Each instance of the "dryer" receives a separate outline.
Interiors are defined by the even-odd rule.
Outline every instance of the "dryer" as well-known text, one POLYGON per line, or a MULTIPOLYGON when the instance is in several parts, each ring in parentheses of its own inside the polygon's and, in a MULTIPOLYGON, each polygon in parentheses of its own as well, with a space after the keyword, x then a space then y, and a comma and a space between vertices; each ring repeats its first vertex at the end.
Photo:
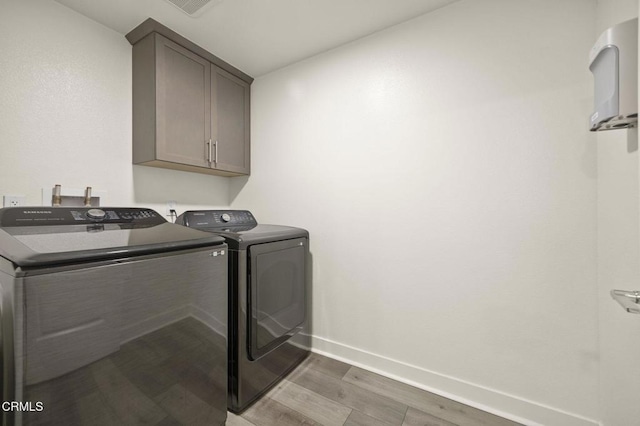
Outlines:
POLYGON ((229 247, 229 350, 228 354, 229 388, 228 409, 236 413, 240 413, 292 371, 310 352, 309 313, 310 280, 308 276, 309 248, 309 233, 304 229, 286 226, 258 224, 251 212, 244 210, 208 210, 204 211, 186 211, 177 218, 176 223, 223 236, 229 247))
POLYGON ((222 237, 169 223, 154 210, 139 208, 33 208, 0 208, 0 363, 2 367, 2 422, 3 426, 24 425, 171 424, 225 424, 227 412, 227 247, 222 237))

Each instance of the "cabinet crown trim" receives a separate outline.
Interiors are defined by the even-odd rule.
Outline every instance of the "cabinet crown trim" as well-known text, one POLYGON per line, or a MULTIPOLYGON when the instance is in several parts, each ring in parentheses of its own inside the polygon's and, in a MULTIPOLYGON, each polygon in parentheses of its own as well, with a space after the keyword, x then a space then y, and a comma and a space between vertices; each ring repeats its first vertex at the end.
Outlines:
POLYGON ((249 84, 253 82, 254 78, 247 74, 201 47, 174 31, 151 18, 149 18, 125 35, 132 46, 151 33, 155 32, 182 46, 235 76, 249 84))

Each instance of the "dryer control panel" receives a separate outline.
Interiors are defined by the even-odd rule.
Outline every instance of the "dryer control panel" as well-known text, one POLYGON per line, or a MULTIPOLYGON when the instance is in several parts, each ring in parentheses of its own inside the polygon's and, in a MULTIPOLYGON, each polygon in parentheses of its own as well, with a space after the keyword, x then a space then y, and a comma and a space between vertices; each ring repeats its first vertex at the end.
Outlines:
POLYGON ((205 210, 201 211, 187 211, 182 214, 176 219, 176 223, 190 227, 212 229, 223 229, 243 227, 250 228, 257 226, 257 222, 251 212, 246 210, 205 210))

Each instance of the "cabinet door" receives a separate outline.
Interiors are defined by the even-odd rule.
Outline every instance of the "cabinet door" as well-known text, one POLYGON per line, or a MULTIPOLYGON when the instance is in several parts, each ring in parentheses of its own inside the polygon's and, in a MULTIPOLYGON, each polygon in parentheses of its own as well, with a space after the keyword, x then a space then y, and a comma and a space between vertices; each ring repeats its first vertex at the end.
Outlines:
POLYGON ((211 88, 212 136, 215 142, 214 151, 214 162, 213 167, 218 170, 244 174, 250 174, 250 88, 249 84, 212 64, 211 69, 211 88))
POLYGON ((208 144, 211 137, 210 62, 160 35, 156 36, 156 159, 183 164, 205 167, 210 167, 210 150, 208 144))

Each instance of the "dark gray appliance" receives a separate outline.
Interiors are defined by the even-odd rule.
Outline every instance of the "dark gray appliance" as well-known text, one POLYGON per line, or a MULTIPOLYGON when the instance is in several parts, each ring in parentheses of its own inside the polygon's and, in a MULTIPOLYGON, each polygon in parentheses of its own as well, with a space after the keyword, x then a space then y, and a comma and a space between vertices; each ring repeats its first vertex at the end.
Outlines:
POLYGON ((228 249, 222 237, 169 223, 155 211, 141 208, 33 208, 0 208, 0 362, 2 366, 2 425, 48 425, 225 424, 227 412, 227 265, 228 249))
POLYGON ((308 326, 308 310, 309 280, 307 276, 308 247, 309 235, 305 229, 273 225, 259 225, 250 211, 228 210, 209 210, 205 211, 187 211, 178 217, 176 223, 215 233, 225 238, 230 250, 229 261, 229 410, 238 413, 244 410, 284 377, 308 355, 310 348, 310 338, 308 326))

